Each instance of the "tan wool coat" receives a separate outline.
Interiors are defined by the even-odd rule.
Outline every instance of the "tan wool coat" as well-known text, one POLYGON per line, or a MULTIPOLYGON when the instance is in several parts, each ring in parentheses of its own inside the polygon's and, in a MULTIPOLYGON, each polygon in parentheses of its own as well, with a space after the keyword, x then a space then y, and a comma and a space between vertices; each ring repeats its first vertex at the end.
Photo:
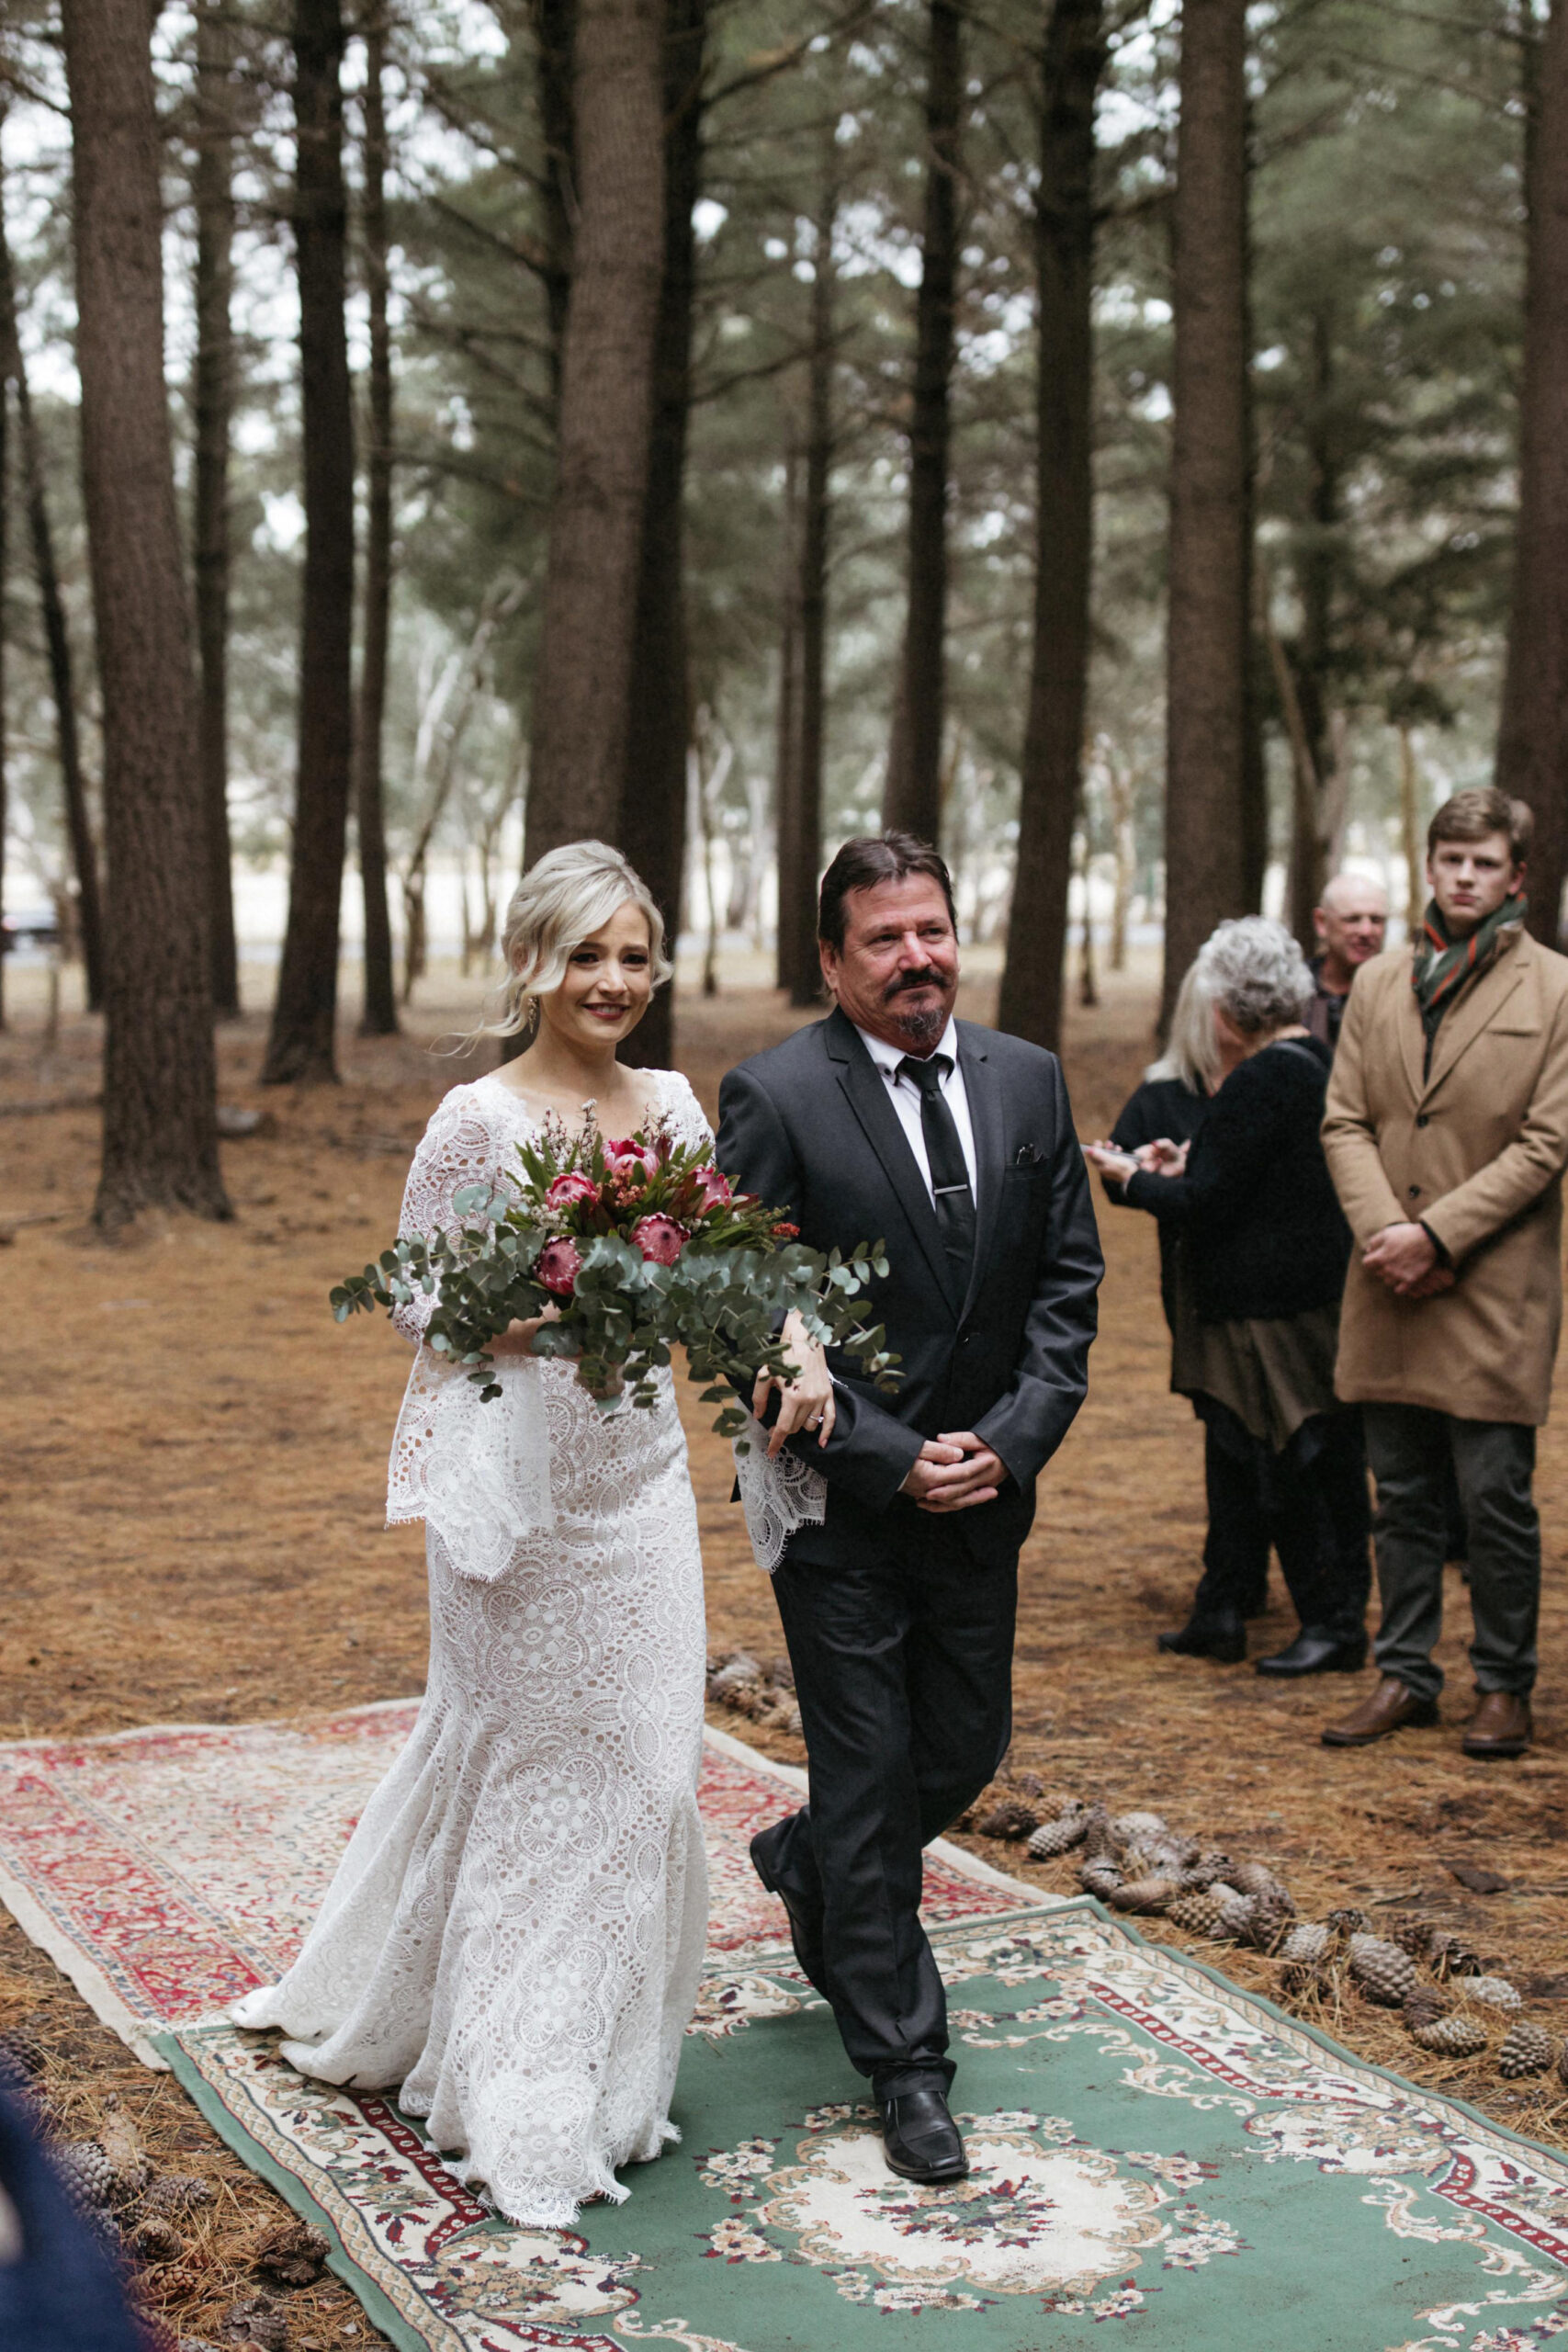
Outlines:
POLYGON ((1429 1076, 1422 1075, 1426 1038, 1411 982, 1413 948, 1395 949, 1360 968, 1350 993, 1327 1094, 1323 1142, 1335 1184, 1356 1242, 1342 1311, 1336 1385, 1341 1398, 1427 1406, 1461 1419, 1539 1425, 1546 1420, 1562 1313, 1562 1175, 1568 1159, 1568 960, 1519 933, 1450 1008, 1437 1031, 1429 1076), (1426 1300, 1400 1299, 1361 1268, 1359 1250, 1381 1228, 1410 1219, 1427 1223, 1459 1272, 1454 1288, 1426 1300))

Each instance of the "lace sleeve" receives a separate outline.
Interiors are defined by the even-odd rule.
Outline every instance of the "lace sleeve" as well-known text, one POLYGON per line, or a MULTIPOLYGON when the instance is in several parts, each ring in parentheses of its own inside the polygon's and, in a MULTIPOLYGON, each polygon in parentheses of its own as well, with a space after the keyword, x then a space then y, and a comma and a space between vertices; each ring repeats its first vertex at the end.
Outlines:
MULTIPOLYGON (((455 1194, 468 1183, 499 1181, 501 1157, 500 1141, 486 1120, 468 1086, 449 1092, 434 1114, 413 1158, 406 1185, 399 1227, 400 1238, 430 1238, 436 1230, 452 1228, 460 1222, 455 1205, 455 1194)), ((409 1305, 393 1310, 392 1321, 410 1344, 419 1346, 434 1306, 434 1297, 418 1294, 409 1305)))
POLYGON ((715 1143, 714 1133, 688 1080, 678 1071, 660 1072, 663 1117, 681 1143, 692 1148, 711 1151, 715 1143))

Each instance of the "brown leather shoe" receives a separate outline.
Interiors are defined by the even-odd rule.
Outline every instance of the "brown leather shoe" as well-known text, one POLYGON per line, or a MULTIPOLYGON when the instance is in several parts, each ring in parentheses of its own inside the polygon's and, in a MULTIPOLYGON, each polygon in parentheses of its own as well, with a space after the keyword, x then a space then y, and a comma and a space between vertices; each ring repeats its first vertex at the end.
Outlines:
POLYGON ((1519 1757, 1527 1751, 1534 1733, 1529 1700, 1516 1693, 1490 1691, 1479 1694, 1480 1704, 1467 1724, 1461 1743, 1463 1752, 1471 1757, 1505 1758, 1519 1757))
POLYGON ((1437 1702, 1419 1698, 1396 1678, 1385 1675, 1375 1689, 1345 1720, 1322 1731, 1321 1740, 1324 1745, 1350 1747, 1367 1746, 1406 1725, 1427 1726, 1438 1722, 1437 1702))

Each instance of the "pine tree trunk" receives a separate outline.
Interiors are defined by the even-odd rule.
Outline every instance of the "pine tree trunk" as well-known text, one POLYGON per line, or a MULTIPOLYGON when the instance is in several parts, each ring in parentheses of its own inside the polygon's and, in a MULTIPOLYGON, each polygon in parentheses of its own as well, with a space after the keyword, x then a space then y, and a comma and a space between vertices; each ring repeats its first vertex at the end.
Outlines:
POLYGON ((799 944, 799 926, 786 919, 785 908, 792 905, 801 881, 794 863, 800 835, 794 805, 798 778, 800 512, 801 462, 792 424, 790 443, 785 454, 781 574, 783 584, 775 729, 774 804, 777 907, 775 932, 775 986, 793 992, 798 976, 794 962, 799 944))
POLYGON ((160 158, 146 10, 125 0, 64 0, 63 42, 73 123, 73 233, 83 466, 105 741, 104 799, 111 922, 106 938, 103 1162, 94 1219, 107 1232, 121 1228, 147 1205, 183 1206, 212 1218, 231 1215, 219 1173, 208 930, 206 841, 196 734, 196 702, 164 368, 160 158))
POLYGON ((1089 664, 1092 508, 1093 293, 1095 105, 1105 53, 1101 0, 1055 0, 1046 35, 1040 182, 1036 198, 1035 254, 1039 290, 1039 349, 1036 387, 1037 550, 1032 677, 1021 780, 1020 834, 998 1026, 1055 1050, 1060 1043, 1071 839, 1079 797, 1089 664))
POLYGON ((527 864, 562 842, 592 835, 615 841, 620 836, 664 240, 662 69, 663 0, 578 0, 573 84, 573 116, 579 202, 563 354, 557 481, 551 514, 541 640, 535 690, 526 838, 527 864))
POLYGON ((830 520, 830 476, 833 454, 834 281, 833 247, 839 199, 829 149, 823 201, 816 222, 798 582, 796 596, 799 673, 792 785, 780 824, 780 966, 789 972, 790 1002, 800 1007, 817 1002, 821 984, 817 942, 817 894, 821 855, 823 773, 825 753, 828 571, 830 520), (786 956, 784 943, 786 925, 791 933, 786 956))
POLYGON ((935 844, 942 830, 941 774, 945 707, 945 636, 948 576, 947 531, 951 379, 953 361, 958 230, 957 181, 963 85, 962 11, 956 0, 931 0, 925 126, 927 144, 921 279, 917 310, 916 361, 909 455, 908 602, 901 667, 884 795, 883 820, 935 844))
MULTIPOLYGON (((0 364, 0 616, 6 612, 9 585, 10 449, 10 404, 8 379, 4 366, 0 364)), ((0 625, 0 918, 4 911, 6 857, 8 820, 8 752, 6 692, 6 657, 8 631, 0 625)), ((8 1027, 6 1012, 6 941, 0 929, 0 1033, 8 1027)))
POLYGON ((299 294, 305 532, 296 800, 288 921, 263 1082, 335 1082, 335 1030, 341 902, 352 763, 355 450, 344 312, 346 287, 346 200, 343 164, 341 70, 344 41, 341 0, 296 0, 293 31, 297 147, 295 238, 299 294))
MULTIPOLYGON (((671 950, 680 919, 684 838, 685 764, 691 729, 685 616, 683 509, 696 260, 694 212, 701 192, 704 64, 707 0, 667 0, 664 41, 664 261, 655 342, 653 405, 642 536, 623 807, 622 843, 664 913, 671 950)), ((623 1056, 634 1065, 668 1069, 674 1060, 673 986, 660 990, 623 1056)))
POLYGON ((1524 369, 1520 398, 1519 507, 1506 681, 1496 760, 1497 786, 1530 804, 1536 821, 1528 879, 1530 929, 1546 945, 1558 947, 1564 879, 1568 872, 1568 0, 1554 0, 1535 65, 1527 149, 1528 227, 1524 369))
POLYGON ((1184 0, 1178 170, 1173 219, 1174 398, 1168 645, 1165 964, 1162 1027, 1191 957, 1219 922, 1246 910, 1244 797, 1247 764, 1249 475, 1246 264, 1247 188, 1245 0, 1184 0))
POLYGON ((199 681, 198 741, 207 822, 213 1007, 221 1018, 240 1012, 228 800, 227 668, 230 584, 228 474, 234 385, 234 348, 231 316, 234 212, 231 180, 234 126, 229 80, 234 48, 224 0, 197 0, 197 154, 192 184, 197 222, 195 295, 197 342, 193 391, 194 437, 194 579, 199 681))
POLYGON ((558 428, 566 324, 571 282, 576 171, 572 85, 576 0, 531 0, 536 54, 537 103, 545 161, 543 197, 546 254, 544 274, 549 346, 550 396, 558 428))
POLYGON ((29 386, 18 336, 15 281, 3 211, 0 208, 0 343, 4 374, 15 387, 21 478, 53 701, 64 817, 77 887, 75 911, 89 1011, 103 1009, 105 972, 98 858, 90 820, 81 759, 72 650, 59 581, 39 439, 31 406, 29 386))
POLYGON ((1303 755, 1298 759, 1285 920, 1305 951, 1314 944, 1314 916, 1328 875, 1329 798, 1334 787, 1331 709, 1333 650, 1334 535, 1340 523, 1340 471, 1335 446, 1337 389, 1331 320, 1321 311, 1311 321, 1310 398, 1304 435, 1308 466, 1307 532, 1295 571, 1303 619, 1295 676, 1303 755))
POLYGON ((393 390, 388 303, 389 270, 385 181, 388 161, 384 90, 386 20, 379 0, 375 0, 365 30, 366 56, 362 221, 369 329, 368 428, 363 650, 355 747, 355 797, 364 925, 362 1035, 396 1035, 398 1020, 388 893, 384 813, 383 746, 390 620, 392 544, 393 390))

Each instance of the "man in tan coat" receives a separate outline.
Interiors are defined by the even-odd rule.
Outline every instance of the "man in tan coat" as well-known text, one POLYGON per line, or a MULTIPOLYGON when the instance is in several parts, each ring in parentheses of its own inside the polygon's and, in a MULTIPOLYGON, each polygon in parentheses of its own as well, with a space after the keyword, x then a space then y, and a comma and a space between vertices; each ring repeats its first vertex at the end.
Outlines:
POLYGON ((1351 990, 1328 1094, 1322 1139, 1356 1247, 1344 1299, 1335 1385, 1341 1398, 1362 1405, 1378 1504, 1374 1537, 1383 1616, 1374 1649, 1382 1678, 1375 1690, 1322 1738, 1333 1746, 1364 1746, 1405 1724, 1434 1723, 1442 1677, 1431 1656, 1440 1630, 1445 1533, 1444 1468, 1451 1461, 1469 1529, 1476 1706, 1462 1744, 1472 1756, 1519 1756, 1529 1743, 1540 1561, 1539 1521, 1531 1492, 1536 1428, 1546 1419, 1561 1317, 1561 1187, 1568 1153, 1568 959, 1541 947, 1524 929, 1524 870, 1532 820, 1525 805, 1492 789, 1461 792, 1438 810, 1429 829, 1427 876, 1433 898, 1419 938, 1362 967, 1351 990))

